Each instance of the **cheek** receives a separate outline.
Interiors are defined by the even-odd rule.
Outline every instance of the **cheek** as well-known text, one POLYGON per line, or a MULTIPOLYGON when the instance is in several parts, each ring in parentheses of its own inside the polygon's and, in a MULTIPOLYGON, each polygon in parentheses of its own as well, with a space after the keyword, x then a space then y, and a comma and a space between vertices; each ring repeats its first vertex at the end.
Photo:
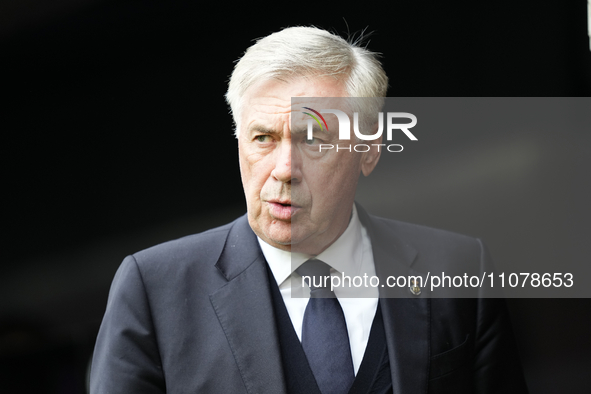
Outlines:
POLYGON ((260 200, 260 194, 268 178, 270 172, 265 164, 265 160, 257 160, 256 162, 252 162, 247 159, 241 159, 240 162, 241 175, 244 191, 250 203, 260 200))
POLYGON ((239 163, 241 179, 245 193, 248 197, 249 191, 249 187, 251 175, 250 168, 248 164, 244 161, 242 157, 240 157, 239 163))
POLYGON ((239 164, 241 176, 242 181, 244 189, 246 192, 252 187, 253 179, 256 175, 256 166, 257 162, 249 152, 248 147, 241 144, 239 146, 239 164))
POLYGON ((314 204, 317 208, 337 205, 342 200, 348 200, 355 194, 355 190, 358 180, 360 169, 357 160, 340 160, 325 166, 318 166, 311 171, 310 176, 306 178, 314 200, 314 204))

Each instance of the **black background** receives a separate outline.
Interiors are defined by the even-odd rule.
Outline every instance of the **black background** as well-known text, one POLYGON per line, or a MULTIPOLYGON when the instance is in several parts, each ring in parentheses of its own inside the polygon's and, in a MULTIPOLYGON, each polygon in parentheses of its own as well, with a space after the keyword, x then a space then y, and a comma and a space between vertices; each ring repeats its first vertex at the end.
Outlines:
MULTIPOLYGON (((324 7, 308 4, 216 4, 185 1, 67 1, 46 3, 33 0, 0 5, 0 52, 2 59, 1 107, 4 228, 0 272, 0 393, 84 393, 86 367, 105 306, 110 281, 123 256, 153 244, 222 224, 245 211, 231 120, 223 97, 234 62, 255 39, 290 25, 315 25, 345 35, 363 30, 374 31, 368 48, 384 54, 383 63, 391 81, 388 96, 591 96, 591 66, 585 1, 457 2, 409 1, 380 4, 341 3, 324 7)), ((590 392, 591 313, 589 300, 509 300, 528 383, 532 393, 590 392)), ((451 215, 440 212, 437 216, 407 214, 403 219, 462 232, 479 232, 478 228, 464 227, 451 215)), ((577 193, 576 185, 587 185, 582 169, 568 187, 577 193)), ((573 214, 589 215, 584 201, 571 206, 573 214)), ((539 213, 570 202, 556 198, 539 213)), ((556 247, 557 257, 568 252, 556 247)))

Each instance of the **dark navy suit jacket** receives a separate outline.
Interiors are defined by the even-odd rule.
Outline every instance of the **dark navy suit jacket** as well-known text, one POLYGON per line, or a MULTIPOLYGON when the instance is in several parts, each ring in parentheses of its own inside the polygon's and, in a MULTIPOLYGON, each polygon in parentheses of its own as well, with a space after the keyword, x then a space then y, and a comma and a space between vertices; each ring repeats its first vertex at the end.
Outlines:
MULTIPOLYGON (((106 311, 97 340, 92 366, 91 394, 220 393, 279 394, 287 392, 265 260, 245 215, 228 225, 159 245, 127 257, 119 268, 112 285, 106 311)), ((411 295, 407 287, 388 289, 405 298, 382 298, 380 302, 384 322, 394 393, 525 393, 526 389, 503 299, 477 298, 440 299, 431 297, 427 288, 418 296, 411 295)), ((358 205, 359 218, 370 234, 377 274, 381 277, 439 272, 446 269, 479 273, 490 269, 486 252, 480 240, 444 231, 370 216, 358 205)))

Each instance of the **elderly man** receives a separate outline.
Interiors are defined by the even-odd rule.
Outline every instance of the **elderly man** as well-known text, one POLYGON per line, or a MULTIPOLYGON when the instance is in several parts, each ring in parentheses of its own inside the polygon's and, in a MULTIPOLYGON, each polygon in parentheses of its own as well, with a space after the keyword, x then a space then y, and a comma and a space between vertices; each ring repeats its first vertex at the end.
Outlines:
POLYGON ((126 258, 115 276, 95 350, 91 379, 91 393, 339 393, 526 393, 504 304, 495 299, 437 299, 407 292, 411 298, 387 298, 375 288, 371 296, 347 298, 345 289, 330 289, 314 283, 315 278, 347 271, 381 276, 426 271, 435 266, 487 266, 487 256, 480 241, 455 234, 373 217, 353 202, 359 174, 370 175, 381 155, 375 145, 365 153, 318 151, 318 141, 337 143, 331 119, 312 136, 307 134, 302 106, 292 106, 292 97, 305 101, 328 96, 336 107, 340 97, 385 97, 388 80, 374 54, 321 29, 300 27, 286 29, 262 39, 248 49, 232 73, 227 96, 235 120, 242 180, 248 208, 246 215, 225 226, 156 246, 126 258), (291 297, 291 289, 303 277, 308 279, 310 298, 291 297))

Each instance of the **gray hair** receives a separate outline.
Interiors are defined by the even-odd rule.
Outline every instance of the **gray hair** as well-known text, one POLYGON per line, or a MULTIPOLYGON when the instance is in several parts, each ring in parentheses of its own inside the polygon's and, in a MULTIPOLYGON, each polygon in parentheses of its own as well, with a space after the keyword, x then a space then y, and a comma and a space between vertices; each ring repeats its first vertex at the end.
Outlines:
POLYGON ((371 107, 362 109, 362 119, 372 113, 374 118, 381 108, 387 91, 388 79, 380 63, 377 59, 379 55, 360 46, 361 37, 351 43, 337 35, 315 27, 290 27, 258 40, 255 44, 248 48, 242 58, 238 61, 230 78, 226 99, 230 107, 236 128, 234 133, 238 137, 242 101, 242 97, 248 88, 256 82, 271 79, 287 80, 298 77, 333 76, 337 78, 344 77, 345 87, 350 97, 376 97, 371 107))

